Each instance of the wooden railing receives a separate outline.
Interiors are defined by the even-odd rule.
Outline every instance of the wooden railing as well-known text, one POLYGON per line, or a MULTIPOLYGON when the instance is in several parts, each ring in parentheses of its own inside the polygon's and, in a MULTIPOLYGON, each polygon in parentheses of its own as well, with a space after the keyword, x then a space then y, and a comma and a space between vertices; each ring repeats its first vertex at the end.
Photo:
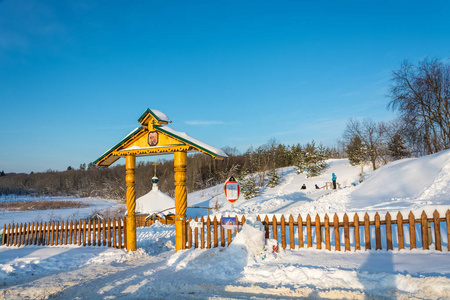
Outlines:
MULTIPOLYGON (((277 240, 283 249, 313 248, 340 251, 362 250, 363 246, 366 250, 374 248, 375 250, 412 249, 420 247, 425 250, 430 249, 430 245, 434 244, 434 249, 442 252, 442 245, 447 246, 450 239, 450 210, 446 211, 445 217, 440 217, 436 210, 431 219, 424 212, 417 219, 411 211, 406 219, 399 211, 394 220, 388 211, 383 221, 377 212, 372 220, 367 213, 361 221, 357 213, 351 219, 345 213, 341 221, 336 213, 332 219, 326 214, 322 220, 318 214, 313 218, 308 214, 305 218, 299 215, 295 218, 291 215, 287 218, 281 216, 278 220, 274 215, 270 220, 267 215, 263 220, 258 216, 265 228, 265 237, 277 240), (443 234, 446 238, 446 242, 442 242, 443 234)), ((237 230, 224 230, 221 225, 221 219, 214 217, 212 220, 208 218, 193 219, 204 224, 201 228, 190 229, 189 225, 191 218, 186 222, 186 248, 208 248, 228 245, 241 228, 245 221, 245 217, 237 218, 237 230)))
POLYGON ((106 246, 120 249, 125 247, 126 241, 126 224, 125 219, 111 220, 112 219, 104 220, 96 219, 98 220, 82 220, 55 222, 10 224, 4 225, 2 239, 2 245, 11 246, 33 245, 52 246, 61 245, 106 246))

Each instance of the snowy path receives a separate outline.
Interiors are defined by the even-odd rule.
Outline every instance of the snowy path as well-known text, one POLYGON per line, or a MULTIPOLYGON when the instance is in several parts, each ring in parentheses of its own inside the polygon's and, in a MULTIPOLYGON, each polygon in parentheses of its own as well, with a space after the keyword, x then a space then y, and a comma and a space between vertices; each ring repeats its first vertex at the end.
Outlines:
POLYGON ((156 256, 149 256, 142 251, 132 255, 126 255, 120 250, 116 250, 118 259, 107 262, 101 260, 72 271, 61 270, 50 275, 38 276, 32 280, 7 283, 3 285, 0 295, 8 299, 137 299, 164 299, 176 297, 183 299, 285 299, 312 298, 338 298, 365 299, 373 297, 379 299, 441 299, 450 297, 450 273, 448 269, 450 261, 447 253, 414 251, 405 253, 391 252, 377 252, 337 253, 322 251, 295 251, 287 250, 277 254, 269 254, 265 260, 248 254, 243 248, 232 249, 217 248, 208 250, 190 250, 176 253, 172 250, 164 252, 156 256))

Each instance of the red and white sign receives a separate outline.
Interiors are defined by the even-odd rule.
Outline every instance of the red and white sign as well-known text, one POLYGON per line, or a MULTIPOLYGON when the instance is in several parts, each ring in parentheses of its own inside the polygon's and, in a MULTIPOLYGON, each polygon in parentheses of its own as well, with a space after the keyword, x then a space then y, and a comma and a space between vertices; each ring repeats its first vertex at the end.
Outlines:
POLYGON ((240 188, 239 184, 236 179, 232 176, 225 182, 224 186, 224 190, 225 196, 229 202, 233 203, 238 200, 240 193, 240 188))

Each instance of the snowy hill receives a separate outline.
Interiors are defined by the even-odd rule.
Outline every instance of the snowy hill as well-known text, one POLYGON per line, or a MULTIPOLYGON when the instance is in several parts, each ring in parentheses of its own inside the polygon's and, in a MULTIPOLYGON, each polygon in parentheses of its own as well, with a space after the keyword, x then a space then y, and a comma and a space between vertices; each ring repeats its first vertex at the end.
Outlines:
MULTIPOLYGON (((450 204, 450 149, 433 155, 417 158, 405 159, 390 163, 373 172, 367 165, 364 169, 365 179, 360 185, 359 175, 362 169, 358 166, 351 166, 347 159, 334 159, 328 160, 329 168, 320 176, 313 178, 306 178, 306 174, 296 174, 294 167, 279 169, 279 173, 283 174, 281 183, 274 188, 263 187, 259 196, 246 201, 242 196, 232 207, 223 194, 223 189, 222 185, 189 194, 188 199, 189 205, 200 205, 213 207, 217 201, 222 207, 217 214, 229 215, 284 214, 314 214, 356 212, 373 212, 399 211, 404 212, 425 210, 427 213, 435 209, 442 210, 443 214, 450 204), (322 188, 327 182, 331 182, 331 173, 336 173, 341 188, 337 190, 315 189, 315 184, 322 188), (305 191, 299 188, 304 184, 308 187, 305 191)), ((188 214, 195 216, 198 212, 188 210, 188 214)))
MULTIPOLYGON (((43 298, 68 299, 163 299, 177 297, 183 299, 295 299, 301 298, 326 299, 450 299, 450 257, 446 230, 441 231, 443 251, 416 249, 338 252, 308 248, 281 250, 277 253, 267 253, 263 256, 253 251, 249 236, 245 228, 228 248, 198 249, 175 252, 174 226, 157 223, 150 227, 137 229, 139 250, 129 254, 123 250, 104 247, 61 246, 53 247, 32 246, 20 247, 0 247, 0 295, 6 299, 43 298)), ((306 178, 305 174, 296 174, 293 167, 278 170, 282 176, 280 184, 273 188, 263 187, 259 196, 249 200, 240 199, 231 207, 224 197, 222 185, 188 194, 188 205, 214 207, 216 202, 223 207, 216 214, 223 215, 243 214, 247 217, 266 214, 314 214, 359 212, 432 211, 437 208, 442 215, 450 206, 450 150, 429 156, 392 162, 373 172, 365 166, 366 177, 363 183, 358 183, 360 168, 351 166, 346 159, 328 160, 329 167, 324 174, 315 178, 306 178), (321 187, 331 180, 331 173, 336 173, 341 190, 314 189, 315 184, 321 187), (305 183, 307 190, 299 189, 305 183)), ((188 215, 206 215, 204 209, 188 209, 188 215)), ((13 214, 16 222, 29 215, 13 214)), ((0 212, 0 218, 8 217, 6 212, 0 212)), ((39 218, 45 218, 45 211, 40 211, 39 218)))

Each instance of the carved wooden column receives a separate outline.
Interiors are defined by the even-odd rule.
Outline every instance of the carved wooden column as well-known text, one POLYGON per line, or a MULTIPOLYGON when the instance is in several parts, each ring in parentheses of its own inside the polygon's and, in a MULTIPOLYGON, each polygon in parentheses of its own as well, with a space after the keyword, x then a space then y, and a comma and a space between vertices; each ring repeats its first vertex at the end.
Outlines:
POLYGON ((176 251, 180 250, 185 249, 185 219, 187 207, 186 177, 186 164, 187 152, 174 152, 174 169, 175 173, 174 177, 175 181, 175 205, 176 215, 175 219, 176 241, 176 251))
POLYGON ((135 164, 136 160, 134 155, 127 155, 126 158, 126 184, 127 188, 126 193, 127 219, 126 217, 127 233, 127 238, 126 247, 127 251, 136 251, 136 221, 135 212, 136 204, 135 181, 135 164))

